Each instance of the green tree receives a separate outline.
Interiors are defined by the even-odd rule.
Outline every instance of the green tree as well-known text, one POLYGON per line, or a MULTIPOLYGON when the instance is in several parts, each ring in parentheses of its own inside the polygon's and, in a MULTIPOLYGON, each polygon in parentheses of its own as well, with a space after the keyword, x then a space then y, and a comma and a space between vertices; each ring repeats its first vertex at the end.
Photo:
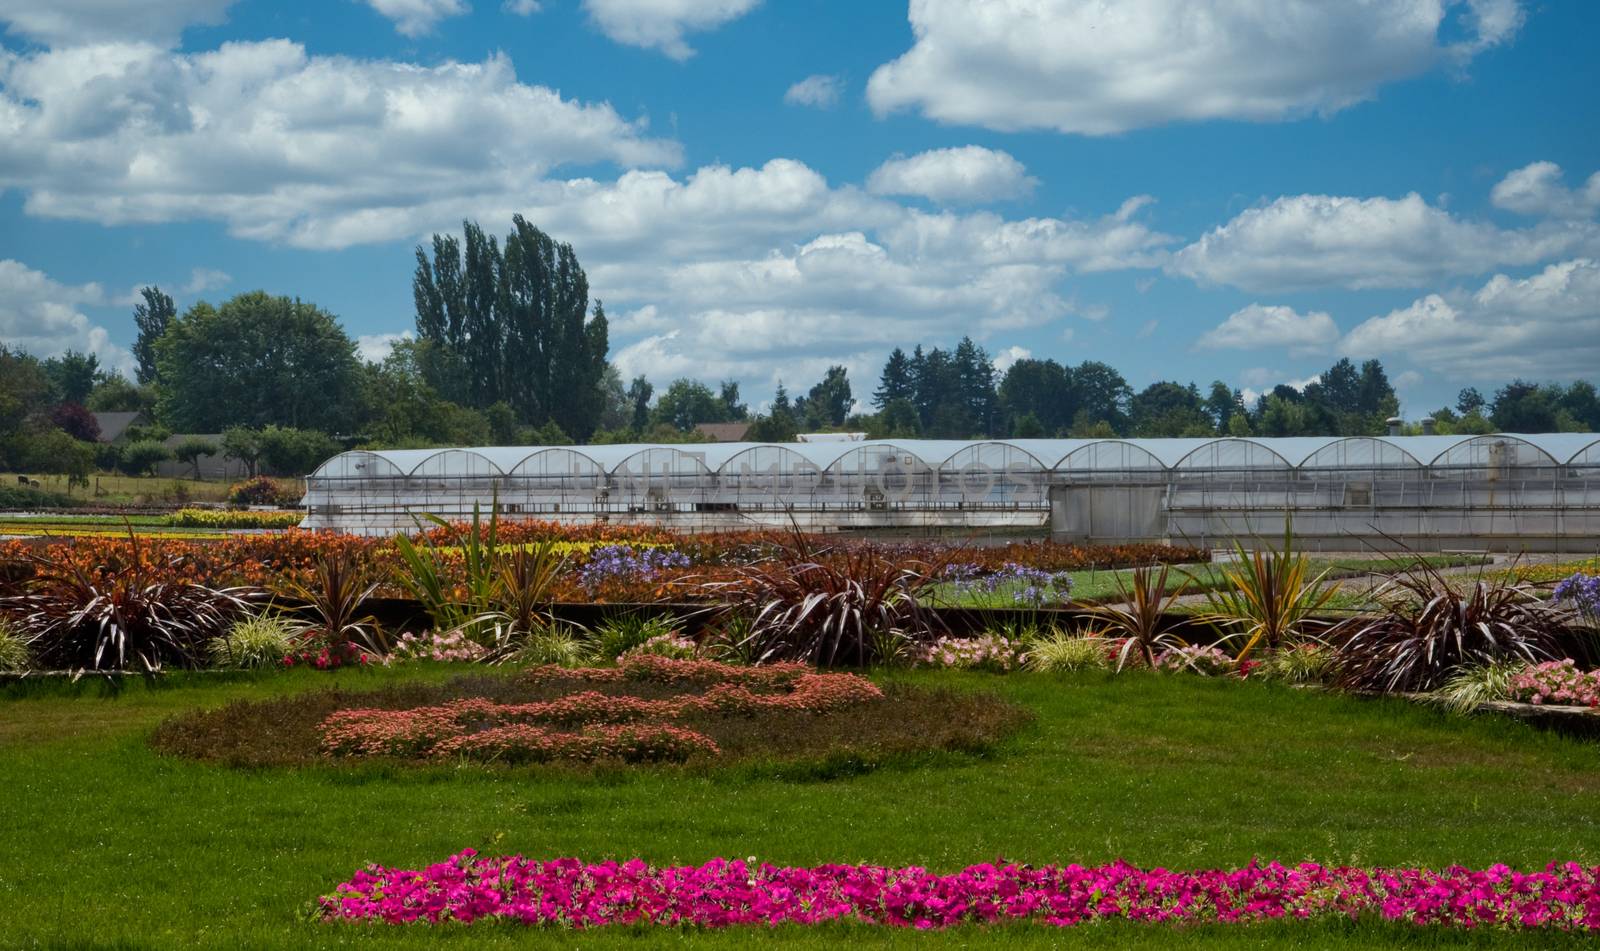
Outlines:
POLYGON ((149 412, 155 409, 156 393, 151 386, 137 386, 119 374, 112 374, 107 376, 96 385, 84 405, 92 412, 149 412))
POLYGON ((915 382, 913 377, 911 360, 900 347, 896 347, 889 356, 881 373, 879 386, 873 395, 873 405, 881 410, 894 401, 901 400, 911 403, 915 396, 915 382))
POLYGON ((144 439, 128 442, 120 447, 118 467, 124 473, 133 476, 141 476, 150 474, 158 464, 172 458, 172 453, 159 441, 144 439))
POLYGON ((724 414, 729 421, 742 421, 749 417, 748 408, 741 399, 738 382, 729 380, 720 382, 718 399, 722 404, 724 414))
POLYGON ((200 437, 189 437, 179 441, 172 449, 173 457, 179 461, 189 464, 193 469, 194 479, 198 481, 201 477, 199 460, 202 456, 215 455, 220 451, 219 446, 211 441, 200 437))
POLYGON ((42 365, 45 373, 52 385, 57 401, 81 405, 85 403, 97 384, 106 377, 96 356, 69 349, 63 355, 45 360, 42 365))
POLYGON ((69 491, 75 486, 87 486, 94 466, 96 453, 94 445, 74 438, 60 429, 50 429, 32 436, 27 442, 23 465, 30 472, 66 477, 69 491))
POLYGON ((286 427, 268 426, 259 433, 260 460, 263 468, 271 475, 286 476, 302 476, 311 472, 321 463, 341 451, 343 447, 323 432, 286 427))
POLYGON ((1071 425, 1076 410, 1071 375, 1067 369, 1053 359, 1029 359, 1016 360, 1008 369, 998 387, 998 397, 1003 414, 1014 420, 1024 416, 1031 416, 1038 422, 1046 435, 1058 435, 1071 425))
POLYGON ((259 475, 259 463, 262 451, 259 430, 237 426, 228 428, 223 432, 221 447, 224 457, 237 460, 242 463, 252 477, 259 475))
POLYGON ((1459 391, 1456 408, 1460 415, 1464 416, 1481 413, 1487 404, 1486 399, 1476 387, 1469 386, 1459 391))
POLYGON ((811 388, 804 400, 801 410, 807 423, 818 428, 842 427, 849 414, 853 400, 846 367, 839 365, 829 366, 823 379, 811 388))
POLYGON ((1185 385, 1165 381, 1152 384, 1131 399, 1130 415, 1133 434, 1142 437, 1175 437, 1203 432, 1208 435, 1214 432, 1214 425, 1206 411, 1206 406, 1194 384, 1185 385))
POLYGON ((653 386, 644 375, 634 377, 628 388, 626 394, 631 407, 630 427, 636 432, 642 432, 648 427, 650 418, 650 406, 653 394, 653 386))
POLYGON ((333 316, 304 301, 256 292, 237 295, 217 309, 201 301, 172 323, 157 345, 157 366, 162 382, 159 406, 162 419, 178 431, 217 432, 238 425, 260 427, 268 424, 339 432, 353 424, 362 379, 354 345, 333 316))
POLYGON ((1079 415, 1085 415, 1089 420, 1106 422, 1116 433, 1128 432, 1128 409, 1133 392, 1120 372, 1106 364, 1096 361, 1085 361, 1073 369, 1072 376, 1075 409, 1074 426, 1079 415))
POLYGON ((1557 431, 1558 426, 1557 413, 1559 409, 1559 402, 1549 389, 1518 378, 1496 391, 1489 416, 1499 432, 1533 434, 1557 431))
POLYGON ((682 432, 690 431, 699 423, 727 422, 727 407, 704 383, 686 378, 681 378, 672 382, 657 402, 653 412, 653 421, 658 424, 667 424, 682 432))
POLYGON ((1045 428, 1039 419, 1030 412, 1014 419, 1011 434, 1012 438, 1022 439, 1043 438, 1047 435, 1045 428))
POLYGON ((136 379, 141 384, 152 384, 159 381, 159 370, 157 362, 156 344, 176 317, 176 309, 173 299, 161 291, 158 286, 145 286, 140 292, 144 302, 135 305, 133 316, 138 334, 131 350, 136 362, 136 379))

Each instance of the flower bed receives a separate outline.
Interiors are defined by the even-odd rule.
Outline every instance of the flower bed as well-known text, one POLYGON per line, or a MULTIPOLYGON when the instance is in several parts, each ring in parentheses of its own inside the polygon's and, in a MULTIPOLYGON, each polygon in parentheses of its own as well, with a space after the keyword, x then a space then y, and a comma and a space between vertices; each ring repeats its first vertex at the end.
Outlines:
POLYGON ((630 761, 680 761, 696 754, 716 755, 720 749, 709 737, 670 722, 697 716, 744 716, 765 712, 819 714, 841 710, 883 698, 881 689, 854 674, 814 673, 799 664, 750 669, 706 661, 681 661, 655 655, 626 657, 619 668, 536 668, 527 675, 533 682, 614 683, 630 680, 699 687, 703 691, 653 699, 588 690, 534 703, 501 703, 481 697, 405 709, 344 708, 329 715, 320 726, 322 750, 332 756, 460 757, 542 762, 553 759, 590 760, 612 756, 630 761), (567 726, 566 733, 550 727, 567 726))
POLYGON ((699 866, 654 867, 638 859, 590 864, 574 859, 483 858, 471 849, 418 871, 369 866, 319 900, 322 920, 395 923, 499 921, 580 928, 617 924, 714 927, 843 921, 924 929, 971 923, 1030 921, 1061 927, 1116 919, 1165 924, 1246 923, 1278 919, 1373 918, 1430 926, 1593 931, 1600 927, 1600 867, 1553 863, 1542 872, 1522 873, 1498 865, 1485 870, 1327 867, 1315 864, 1251 864, 1241 869, 1192 871, 1144 870, 1123 862, 1095 867, 980 864, 946 876, 917 867, 894 868, 866 865, 779 866, 718 858, 699 866))

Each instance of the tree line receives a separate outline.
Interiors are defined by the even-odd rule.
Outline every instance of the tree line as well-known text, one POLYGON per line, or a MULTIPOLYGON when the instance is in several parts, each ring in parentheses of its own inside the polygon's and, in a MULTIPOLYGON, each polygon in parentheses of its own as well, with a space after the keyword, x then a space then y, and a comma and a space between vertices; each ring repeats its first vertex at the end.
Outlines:
MULTIPOLYGON (((1104 362, 1024 358, 1000 371, 983 347, 966 337, 951 348, 895 348, 870 392, 856 392, 845 366, 830 366, 816 383, 792 392, 780 381, 762 413, 750 408, 735 381, 672 380, 660 389, 643 375, 626 382, 608 360, 608 326, 602 303, 589 300, 588 279, 574 251, 517 216, 505 236, 490 235, 473 221, 414 250, 414 333, 377 362, 367 362, 335 316, 308 301, 256 291, 178 311, 171 296, 154 286, 144 288, 133 313, 135 380, 104 370, 95 356, 71 351, 45 360, 0 344, 0 470, 67 474, 70 484, 84 484, 96 467, 142 474, 167 458, 191 463, 216 452, 238 460, 251 472, 300 475, 343 447, 414 448, 454 445, 700 441, 700 423, 744 423, 749 441, 789 441, 804 431, 861 431, 874 438, 975 438, 1360 435, 1382 434, 1400 404, 1381 362, 1340 359, 1302 389, 1282 384, 1254 401, 1219 379, 1203 389, 1194 382, 1161 380, 1136 391, 1118 370, 1104 362), (111 447, 102 443, 93 412, 138 411, 144 421, 111 447), (172 433, 211 435, 173 441, 172 433)), ((1429 414, 1439 433, 1600 431, 1600 397, 1592 383, 1556 384, 1515 380, 1487 395, 1468 387, 1452 405, 1429 414)))

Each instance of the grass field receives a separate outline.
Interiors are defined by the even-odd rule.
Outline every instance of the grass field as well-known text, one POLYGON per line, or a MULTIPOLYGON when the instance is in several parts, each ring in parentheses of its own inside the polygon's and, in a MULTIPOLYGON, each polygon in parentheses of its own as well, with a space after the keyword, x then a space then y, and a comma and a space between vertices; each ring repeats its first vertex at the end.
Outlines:
POLYGON ((179 678, 159 689, 134 683, 113 697, 100 684, 26 684, 0 690, 0 943, 8 947, 457 947, 502 946, 747 947, 758 934, 780 946, 1051 947, 1129 946, 1192 947, 1579 947, 1588 942, 1548 935, 1419 931, 1373 924, 1174 929, 1137 927, 958 929, 938 935, 892 934, 859 927, 724 932, 601 930, 584 935, 510 928, 415 929, 328 927, 305 920, 306 904, 368 861, 415 867, 471 846, 483 851, 697 863, 722 854, 791 863, 867 861, 951 869, 1001 856, 1033 863, 1114 860, 1182 868, 1241 864, 1253 857, 1349 863, 1541 867, 1555 858, 1600 863, 1600 748, 1499 719, 1458 719, 1401 701, 1362 700, 1255 683, 1147 674, 1062 676, 927 673, 895 675, 918 682, 997 692, 1037 713, 1036 721, 988 756, 933 754, 843 773, 746 765, 704 774, 671 769, 608 772, 378 767, 236 770, 159 757, 146 746, 149 732, 163 718, 188 709, 336 684, 349 689, 447 673, 435 668, 179 678))
MULTIPOLYGON (((231 483, 224 481, 199 481, 183 478, 168 478, 101 473, 90 476, 90 488, 73 488, 70 493, 64 476, 30 474, 29 478, 38 482, 41 489, 74 496, 92 504, 105 505, 179 504, 190 501, 225 502, 231 483)), ((15 485, 19 473, 0 473, 0 483, 15 485)))

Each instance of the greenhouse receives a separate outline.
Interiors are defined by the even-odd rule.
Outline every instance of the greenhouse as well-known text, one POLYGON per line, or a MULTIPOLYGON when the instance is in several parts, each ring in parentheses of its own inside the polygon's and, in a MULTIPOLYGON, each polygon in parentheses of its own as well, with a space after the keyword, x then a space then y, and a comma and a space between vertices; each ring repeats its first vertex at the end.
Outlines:
POLYGON ((374 535, 413 528, 423 512, 456 519, 497 506, 502 518, 572 521, 652 522, 690 531, 798 525, 810 530, 889 533, 960 532, 995 535, 1049 534, 1060 540, 1086 542, 1168 541, 1212 547, 1238 537, 1281 537, 1288 521, 1304 546, 1338 551, 1401 544, 1419 549, 1593 551, 1600 547, 1600 436, 1564 433, 1539 435, 937 441, 910 440, 776 444, 732 443, 470 448, 345 452, 325 462, 307 480, 305 527, 374 535))

